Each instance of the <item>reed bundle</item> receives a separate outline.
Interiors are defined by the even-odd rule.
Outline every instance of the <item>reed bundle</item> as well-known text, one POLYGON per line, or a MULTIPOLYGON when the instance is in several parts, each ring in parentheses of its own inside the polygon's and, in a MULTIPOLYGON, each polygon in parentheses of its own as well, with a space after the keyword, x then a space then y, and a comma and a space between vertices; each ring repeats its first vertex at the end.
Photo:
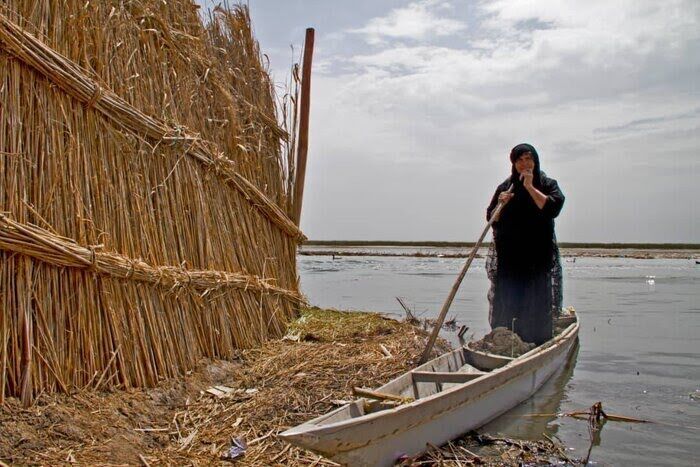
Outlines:
POLYGON ((272 85, 253 35, 246 7, 217 11, 205 26, 191 0, 136 0, 95 2, 7 0, 0 7, 0 323, 0 403, 5 395, 19 396, 26 405, 41 391, 71 391, 87 387, 118 388, 153 385, 161 379, 182 374, 203 357, 232 358, 239 348, 253 347, 271 337, 281 335, 300 300, 295 261, 296 244, 305 237, 290 218, 294 174, 290 146, 296 137, 279 124, 272 85))

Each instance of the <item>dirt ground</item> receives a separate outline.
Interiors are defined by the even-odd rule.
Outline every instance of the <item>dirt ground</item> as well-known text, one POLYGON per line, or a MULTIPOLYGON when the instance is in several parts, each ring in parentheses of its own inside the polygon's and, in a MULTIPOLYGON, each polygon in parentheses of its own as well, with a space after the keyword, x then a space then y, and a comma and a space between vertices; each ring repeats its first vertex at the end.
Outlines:
POLYGON ((234 439, 246 442, 247 450, 240 460, 241 465, 331 464, 312 454, 292 447, 274 438, 278 432, 333 409, 338 400, 350 399, 353 386, 375 387, 410 368, 422 349, 425 333, 409 325, 366 313, 343 313, 313 309, 292 325, 286 339, 271 341, 259 349, 242 352, 239 361, 203 361, 198 369, 182 379, 165 381, 156 388, 108 393, 81 392, 69 395, 42 395, 31 408, 23 409, 16 399, 8 399, 0 411, 0 457, 5 463, 53 465, 65 464, 140 465, 206 465, 225 463, 234 439), (222 390, 211 389, 216 395, 205 390, 218 385, 222 390))
MULTIPOLYGON (((3 463, 21 465, 228 465, 264 466, 271 465, 337 465, 310 452, 293 447, 275 438, 279 432, 328 411, 352 397, 352 386, 376 387, 412 367, 422 351, 427 336, 424 330, 374 314, 350 313, 311 309, 292 325, 285 339, 270 341, 260 349, 243 351, 237 361, 203 361, 197 370, 180 379, 165 381, 155 388, 107 393, 81 392, 68 395, 41 395, 29 409, 22 408, 16 399, 8 399, 0 409, 0 458, 3 463), (236 458, 236 445, 246 445, 245 453, 236 458)), ((490 459, 473 455, 474 441, 466 438, 443 450, 435 449, 420 458, 406 460, 406 465, 454 465, 485 464, 516 465, 524 459, 522 448, 516 456, 513 445, 507 443, 490 459), (455 449, 470 453, 460 461, 454 458, 455 449)), ((448 348, 442 341, 434 351, 442 353, 448 348)), ((535 446, 526 451, 530 457, 540 448, 535 446)))

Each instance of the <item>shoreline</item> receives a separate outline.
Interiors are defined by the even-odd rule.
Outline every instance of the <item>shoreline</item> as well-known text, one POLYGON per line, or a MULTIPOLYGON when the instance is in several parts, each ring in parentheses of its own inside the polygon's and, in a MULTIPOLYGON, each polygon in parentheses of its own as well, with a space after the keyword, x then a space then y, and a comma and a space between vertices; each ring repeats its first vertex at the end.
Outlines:
MULTIPOLYGON (((563 258, 617 258, 640 259, 677 259, 700 260, 700 249, 647 249, 595 248, 565 248, 560 248, 560 253, 563 258)), ((337 258, 348 257, 405 257, 428 258, 466 258, 470 255, 468 249, 463 253, 440 252, 435 250, 429 251, 378 251, 396 248, 392 246, 387 246, 377 245, 372 248, 357 246, 349 246, 343 249, 325 250, 301 248, 297 254, 303 256, 332 256, 337 258)), ((477 254, 475 258, 483 258, 486 253, 486 249, 477 254)))
MULTIPOLYGON (((382 240, 308 240, 303 243, 303 247, 318 247, 355 248, 359 247, 372 248, 406 247, 429 248, 472 248, 475 242, 449 241, 404 241, 382 240)), ((619 242, 574 242, 558 241, 559 247, 563 249, 608 249, 627 250, 631 249, 638 250, 689 250, 700 251, 700 243, 645 243, 629 242, 625 243, 619 242)), ((488 247, 491 242, 483 242, 482 247, 488 247)))

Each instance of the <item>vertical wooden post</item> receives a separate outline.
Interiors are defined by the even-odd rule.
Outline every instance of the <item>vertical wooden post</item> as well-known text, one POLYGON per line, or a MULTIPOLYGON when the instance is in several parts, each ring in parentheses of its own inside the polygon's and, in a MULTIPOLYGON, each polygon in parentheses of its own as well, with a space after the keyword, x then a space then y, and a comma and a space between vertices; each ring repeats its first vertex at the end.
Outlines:
POLYGON ((301 90, 299 133, 297 151, 296 171, 294 191, 294 206, 293 219, 299 227, 300 224, 304 187, 308 145, 309 116, 310 108, 310 97, 311 75, 312 61, 314 42, 314 34, 315 32, 313 28, 307 28, 306 32, 303 59, 301 90))

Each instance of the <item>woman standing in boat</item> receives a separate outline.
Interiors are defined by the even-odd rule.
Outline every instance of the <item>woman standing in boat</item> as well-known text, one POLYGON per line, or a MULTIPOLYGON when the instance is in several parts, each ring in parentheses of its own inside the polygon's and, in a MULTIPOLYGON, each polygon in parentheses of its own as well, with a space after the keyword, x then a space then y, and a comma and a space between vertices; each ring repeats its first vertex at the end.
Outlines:
POLYGON ((493 225, 493 242, 487 259, 486 266, 491 285, 489 293, 490 313, 489 319, 492 328, 505 327, 514 331, 525 341, 539 345, 551 338, 553 315, 560 312, 562 299, 561 268, 553 221, 561 211, 565 199, 556 181, 546 176, 540 169, 539 157, 534 147, 528 144, 520 144, 512 149, 510 156, 512 172, 510 177, 498 187, 487 210, 487 216, 489 220, 498 203, 505 202, 504 206, 493 225))

